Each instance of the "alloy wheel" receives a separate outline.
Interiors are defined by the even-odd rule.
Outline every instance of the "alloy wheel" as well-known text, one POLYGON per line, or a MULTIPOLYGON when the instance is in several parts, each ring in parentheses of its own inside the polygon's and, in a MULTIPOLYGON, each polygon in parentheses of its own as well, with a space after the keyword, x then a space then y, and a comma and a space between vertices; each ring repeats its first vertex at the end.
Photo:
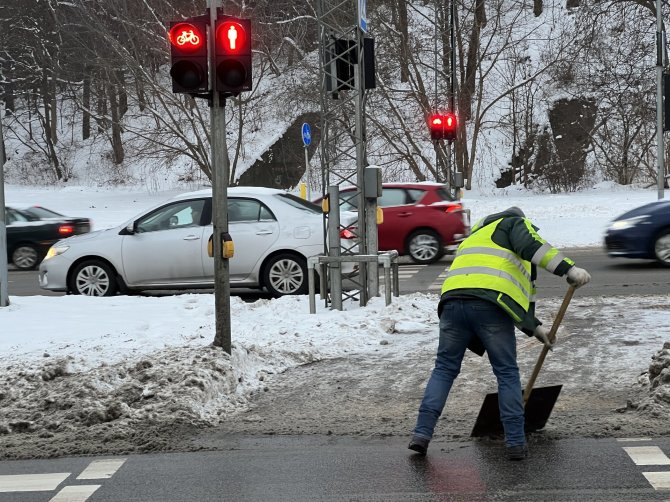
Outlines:
POLYGON ((25 245, 26 246, 21 246, 15 249, 12 255, 12 261, 17 268, 24 270, 28 270, 33 268, 37 265, 38 259, 38 254, 36 249, 31 246, 25 245))
POLYGON ((440 251, 440 243, 437 237, 431 233, 419 233, 411 238, 409 245, 409 253, 412 259, 418 263, 430 263, 434 261, 439 257, 440 251))
POLYGON ((670 232, 668 232, 658 238, 655 243, 654 247, 655 255, 659 261, 666 265, 670 265, 670 232))
POLYGON ((274 262, 271 266, 268 273, 269 285, 277 292, 284 295, 294 294, 300 290, 305 280, 305 275, 303 269, 300 264, 293 259, 289 258, 283 258, 274 262))
POLYGON ((90 296, 104 296, 109 290, 111 281, 109 275, 105 269, 98 265, 91 264, 84 267, 77 273, 75 280, 75 287, 77 292, 83 295, 90 296))

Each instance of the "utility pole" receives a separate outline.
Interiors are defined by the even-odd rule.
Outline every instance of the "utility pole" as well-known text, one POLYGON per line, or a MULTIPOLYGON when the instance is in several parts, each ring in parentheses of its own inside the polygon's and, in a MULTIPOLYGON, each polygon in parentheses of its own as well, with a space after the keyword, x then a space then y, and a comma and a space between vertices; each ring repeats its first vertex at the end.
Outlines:
POLYGON ((656 74, 657 94, 656 100, 657 108, 656 112, 657 114, 656 134, 657 138, 657 168, 658 200, 664 199, 665 170, 665 161, 663 121, 663 82, 665 37, 662 30, 663 26, 662 19, 662 0, 656 0, 656 12, 657 30, 656 34, 657 56, 656 74))
POLYGON ((5 157, 4 142, 2 123, 2 109, 0 109, 0 307, 5 307, 9 305, 8 294, 8 267, 7 246, 6 227, 4 181, 4 161, 5 157))

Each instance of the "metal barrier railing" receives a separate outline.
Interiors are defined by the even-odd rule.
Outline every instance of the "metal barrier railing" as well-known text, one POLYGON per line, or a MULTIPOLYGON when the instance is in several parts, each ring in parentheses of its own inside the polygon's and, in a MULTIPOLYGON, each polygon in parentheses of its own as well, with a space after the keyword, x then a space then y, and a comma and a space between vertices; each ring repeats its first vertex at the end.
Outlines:
MULTIPOLYGON (((398 252, 394 250, 380 253, 376 255, 329 256, 324 255, 320 255, 309 257, 307 261, 309 297, 309 301, 310 313, 316 313, 316 299, 315 268, 319 266, 320 282, 320 294, 321 298, 325 298, 327 294, 327 265, 333 263, 369 263, 376 262, 384 268, 384 285, 386 306, 391 304, 391 296, 399 297, 398 260, 398 252)), ((338 302, 333 301, 333 305, 341 305, 341 297, 338 302)))

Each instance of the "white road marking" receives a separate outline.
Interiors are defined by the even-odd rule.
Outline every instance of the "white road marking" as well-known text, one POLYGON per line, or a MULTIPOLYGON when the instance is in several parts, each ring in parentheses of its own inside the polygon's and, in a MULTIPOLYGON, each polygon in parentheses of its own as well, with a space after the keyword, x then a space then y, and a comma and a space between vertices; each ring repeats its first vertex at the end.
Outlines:
POLYGON ((49 502, 84 502, 102 485, 73 485, 71 486, 66 486, 55 495, 49 502))
POLYGON ((670 465, 670 459, 662 451, 658 446, 645 446, 643 447, 625 447, 623 448, 628 454, 636 465, 670 465))
POLYGON ((652 486, 657 490, 670 490, 670 472, 643 472, 643 474, 647 479, 652 486))
POLYGON ((0 492, 47 491, 55 490, 59 484, 63 482, 71 473, 48 473, 46 474, 33 474, 11 475, 0 475, 0 492))
POLYGON ((92 461, 89 465, 77 478, 78 480, 97 479, 107 479, 112 477, 115 473, 123 464, 126 460, 126 458, 119 459, 114 459, 98 460, 92 461))
POLYGON ((647 441, 651 441, 651 438, 645 437, 639 437, 637 438, 617 438, 616 441, 619 442, 630 442, 647 441))

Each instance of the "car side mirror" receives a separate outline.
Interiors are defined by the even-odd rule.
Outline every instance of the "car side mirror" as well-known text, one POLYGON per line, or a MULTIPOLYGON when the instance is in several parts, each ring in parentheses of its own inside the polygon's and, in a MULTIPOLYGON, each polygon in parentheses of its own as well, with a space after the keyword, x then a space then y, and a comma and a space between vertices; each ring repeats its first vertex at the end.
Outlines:
POLYGON ((123 229, 122 234, 127 235, 132 235, 136 233, 136 222, 132 222, 129 224, 123 229))

